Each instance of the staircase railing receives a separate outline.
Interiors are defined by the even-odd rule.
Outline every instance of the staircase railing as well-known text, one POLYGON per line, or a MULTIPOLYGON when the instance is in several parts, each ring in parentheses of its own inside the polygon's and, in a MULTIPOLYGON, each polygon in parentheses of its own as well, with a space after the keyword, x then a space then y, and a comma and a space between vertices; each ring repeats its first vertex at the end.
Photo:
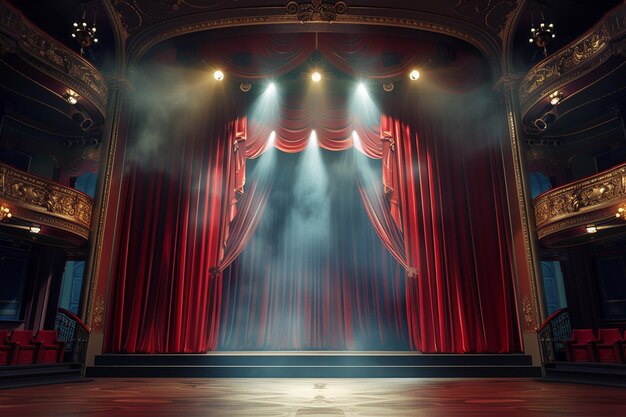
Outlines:
POLYGON ((542 324, 537 331, 542 361, 543 365, 549 363, 556 361, 565 361, 565 348, 564 341, 570 339, 571 335, 571 325, 569 315, 567 308, 563 308, 556 311, 547 318, 542 324))
POLYGON ((90 330, 79 317, 70 311, 59 307, 56 318, 55 327, 57 331, 59 340, 66 342, 65 353, 65 361, 70 362, 75 362, 84 365, 87 351, 87 346, 89 338, 90 330))

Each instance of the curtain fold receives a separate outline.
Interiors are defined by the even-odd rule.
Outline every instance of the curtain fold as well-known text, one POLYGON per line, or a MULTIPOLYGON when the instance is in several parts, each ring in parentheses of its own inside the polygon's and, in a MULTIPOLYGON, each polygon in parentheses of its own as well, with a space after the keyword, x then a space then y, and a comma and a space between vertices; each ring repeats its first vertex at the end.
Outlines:
POLYGON ((423 352, 518 352, 521 348, 520 332, 517 318, 510 247, 504 241, 510 241, 504 184, 499 179, 504 175, 497 134, 489 130, 485 115, 492 114, 489 100, 484 99, 485 92, 456 96, 440 93, 414 99, 412 112, 394 102, 389 105, 390 112, 381 123, 387 136, 395 141, 398 192, 407 265, 418 273, 406 281, 407 318, 412 347, 423 352))
POLYGON ((229 106, 223 106, 221 110, 212 112, 210 116, 183 112, 172 115, 179 122, 170 124, 169 130, 161 133, 167 138, 158 143, 147 143, 145 135, 139 134, 128 151, 128 170, 123 182, 123 193, 115 274, 112 287, 104 350, 108 352, 144 353, 205 352, 216 347, 218 334, 222 279, 217 266, 228 234, 228 227, 234 193, 233 144, 237 136, 236 116, 229 106))

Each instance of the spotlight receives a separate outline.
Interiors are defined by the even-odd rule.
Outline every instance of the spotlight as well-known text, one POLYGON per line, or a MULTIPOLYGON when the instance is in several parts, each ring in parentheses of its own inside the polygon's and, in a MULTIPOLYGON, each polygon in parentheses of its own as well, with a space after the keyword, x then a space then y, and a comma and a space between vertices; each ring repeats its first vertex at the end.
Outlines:
POLYGON ((417 70, 412 70, 409 75, 409 78, 414 81, 420 78, 420 72, 417 70))
POLYGON ((359 94, 367 94, 367 90, 364 84, 362 82, 358 84, 357 90, 359 94))
POLYGON ((267 86, 266 91, 266 92, 271 93, 275 92, 276 88, 275 84, 273 83, 271 83, 267 86))
POLYGON ((546 113, 540 118, 539 118, 534 121, 534 125, 541 131, 545 131, 551 123, 552 123, 557 119, 557 115, 555 111, 554 110, 546 113))
POLYGON ((247 82, 241 82, 240 85, 240 90, 245 93, 250 91, 252 87, 251 83, 247 82))
POLYGON ((597 227, 594 225, 589 225, 585 227, 587 228, 586 229, 587 233, 592 234, 597 232, 597 227))
POLYGON ((220 81, 222 81, 224 78, 224 73, 222 71, 218 70, 216 70, 213 75, 215 80, 220 81))
POLYGON ((385 92, 389 92, 393 91, 395 87, 394 83, 390 82, 386 82, 388 83, 384 83, 382 87, 385 92))
POLYGON ((314 71, 316 72, 313 72, 311 77, 312 81, 317 83, 318 82, 321 80, 322 76, 318 71, 314 71))

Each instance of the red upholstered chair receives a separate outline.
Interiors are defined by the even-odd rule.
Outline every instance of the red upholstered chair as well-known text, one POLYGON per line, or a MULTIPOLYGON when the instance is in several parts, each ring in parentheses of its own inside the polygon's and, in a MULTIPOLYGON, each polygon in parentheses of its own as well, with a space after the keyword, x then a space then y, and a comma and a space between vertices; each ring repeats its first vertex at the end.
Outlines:
POLYGON ((622 356, 620 351, 620 347, 618 342, 623 341, 622 335, 619 329, 615 328, 610 328, 606 329, 598 329, 598 341, 593 343, 596 360, 600 362, 618 363, 622 362, 622 356))
POLYGON ((10 331, 0 330, 0 366, 4 365, 8 365, 12 363, 12 361, 15 349, 15 344, 9 343, 9 337, 10 331))
POLYGON ((33 342, 33 330, 13 330, 8 341, 16 344, 15 351, 13 358, 13 364, 32 364, 36 361, 38 353, 38 345, 33 342))
POLYGON ((62 362, 65 348, 65 343, 57 339, 57 330, 39 330, 34 338, 34 342, 38 345, 38 356, 36 360, 37 363, 53 363, 62 362))
POLYGON ((564 342, 565 344, 566 356, 568 361, 579 362, 590 362, 594 361, 593 342, 597 340, 592 329, 573 329, 571 339, 564 342))

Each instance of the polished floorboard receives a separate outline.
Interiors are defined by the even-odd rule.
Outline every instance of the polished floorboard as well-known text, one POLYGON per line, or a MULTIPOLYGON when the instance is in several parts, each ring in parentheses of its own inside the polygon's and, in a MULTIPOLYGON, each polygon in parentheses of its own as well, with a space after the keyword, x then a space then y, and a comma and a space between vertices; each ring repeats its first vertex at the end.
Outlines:
POLYGON ((127 378, 123 379, 99 379, 78 383, 41 386, 0 391, 0 417, 109 417, 175 417, 244 416, 279 417, 366 416, 389 417, 409 416, 430 417, 548 417, 552 416, 583 417, 609 417, 626 416, 626 389, 564 383, 550 383, 527 379, 242 379, 127 378))

